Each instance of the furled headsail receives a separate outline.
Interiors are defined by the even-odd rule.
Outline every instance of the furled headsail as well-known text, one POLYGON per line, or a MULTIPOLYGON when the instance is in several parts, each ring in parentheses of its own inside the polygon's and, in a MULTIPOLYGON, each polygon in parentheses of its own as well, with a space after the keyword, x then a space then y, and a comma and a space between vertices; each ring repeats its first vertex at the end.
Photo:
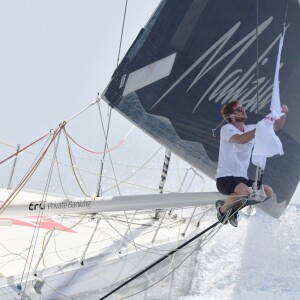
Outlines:
MULTIPOLYGON (((255 123, 269 112, 279 40, 285 20, 287 28, 282 56, 282 64, 280 72, 280 86, 282 103, 287 104, 290 110, 285 126, 278 134, 283 144, 285 156, 269 158, 265 173, 265 182, 273 187, 275 192, 274 199, 264 204, 262 208, 275 217, 280 216, 291 198, 298 184, 300 175, 300 134, 297 123, 300 106, 299 96, 300 88, 299 80, 300 76, 300 4, 298 0, 255 1, 217 0, 163 0, 145 27, 140 33, 114 73, 110 82, 102 97, 112 106, 163 145, 198 169, 213 178, 215 173, 218 156, 219 138, 212 135, 212 130, 221 122, 220 109, 225 102, 238 98, 247 110, 249 118, 247 123, 255 123)), ((254 176, 255 169, 251 168, 249 176, 254 176)))

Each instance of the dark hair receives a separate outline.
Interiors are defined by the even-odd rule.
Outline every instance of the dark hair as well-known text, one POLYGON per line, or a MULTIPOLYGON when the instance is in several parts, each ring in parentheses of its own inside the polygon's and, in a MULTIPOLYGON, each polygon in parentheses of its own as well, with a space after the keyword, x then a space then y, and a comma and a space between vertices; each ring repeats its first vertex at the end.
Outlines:
POLYGON ((230 117, 229 116, 234 113, 233 107, 234 108, 239 102, 239 100, 233 100, 229 102, 224 104, 221 110, 221 114, 224 120, 225 120, 229 123, 232 123, 232 121, 230 117))

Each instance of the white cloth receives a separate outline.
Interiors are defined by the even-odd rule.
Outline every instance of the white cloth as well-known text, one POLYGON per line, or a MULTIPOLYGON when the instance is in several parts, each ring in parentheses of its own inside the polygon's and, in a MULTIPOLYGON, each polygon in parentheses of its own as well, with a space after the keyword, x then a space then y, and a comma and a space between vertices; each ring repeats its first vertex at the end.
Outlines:
POLYGON ((216 175, 216 178, 228 176, 243 177, 248 179, 247 172, 250 162, 251 152, 253 148, 254 140, 249 141, 248 143, 242 144, 238 144, 229 142, 231 137, 236 134, 242 134, 246 132, 250 131, 256 127, 256 125, 244 125, 244 132, 242 132, 235 127, 235 126, 231 124, 227 124, 222 127, 220 133, 220 144, 218 164, 216 175))
POLYGON ((275 133, 274 130, 274 119, 270 118, 271 117, 267 117, 260 121, 257 125, 255 134, 254 147, 252 155, 252 163, 257 166, 264 169, 266 164, 266 158, 271 157, 277 154, 283 155, 284 154, 281 141, 275 133))
POLYGON ((277 59, 273 85, 272 98, 270 108, 272 117, 276 120, 280 118, 281 114, 280 94, 279 85, 279 73, 280 65, 281 55, 283 44, 284 38, 284 34, 280 37, 279 47, 277 59))
POLYGON ((283 155, 284 153, 282 148, 282 144, 280 140, 276 135, 274 131, 274 122, 282 116, 281 109, 280 99, 279 84, 279 74, 281 54, 283 45, 284 33, 280 39, 276 66, 272 96, 271 105, 270 104, 271 113, 262 120, 258 122, 255 134, 253 154, 252 155, 252 163, 260 168, 264 169, 266 164, 266 158, 271 157, 277 154, 283 155))

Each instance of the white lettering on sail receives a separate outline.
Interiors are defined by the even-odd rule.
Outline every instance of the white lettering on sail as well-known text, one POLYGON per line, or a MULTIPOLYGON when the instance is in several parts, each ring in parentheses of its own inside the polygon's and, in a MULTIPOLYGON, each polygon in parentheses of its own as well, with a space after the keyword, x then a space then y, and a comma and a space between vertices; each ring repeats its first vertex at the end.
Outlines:
MULTIPOLYGON (((255 80, 256 74, 251 74, 251 72, 254 72, 256 68, 256 61, 241 78, 237 74, 241 74, 243 70, 239 69, 234 71, 230 74, 222 81, 215 88, 210 95, 209 100, 215 99, 216 104, 222 99, 222 104, 233 98, 239 98, 246 109, 250 108, 250 112, 256 109, 256 100, 257 96, 256 91, 258 85, 259 89, 259 109, 265 106, 269 101, 272 93, 273 85, 270 79, 266 81, 266 78, 264 77, 259 78, 258 82, 255 80), (247 90, 246 86, 252 82, 253 86, 252 88, 247 90), (227 85, 227 83, 230 79, 230 81, 227 85), (237 76, 233 78, 236 74, 237 76)), ((262 63, 264 65, 267 61, 266 56, 270 50, 274 47, 280 38, 280 34, 262 54, 258 59, 258 64, 262 63)), ((203 97, 199 100, 202 101, 203 97)))
POLYGON ((267 63, 268 59, 267 55, 279 40, 280 36, 279 34, 265 51, 258 57, 258 61, 253 63, 249 69, 245 71, 241 68, 234 70, 230 73, 227 72, 255 41, 257 37, 261 35, 264 30, 271 24, 273 17, 271 17, 243 38, 226 52, 217 58, 221 51, 240 26, 241 22, 239 22, 234 26, 225 34, 211 47, 188 69, 184 72, 162 96, 152 105, 151 110, 159 103, 186 77, 205 59, 209 59, 199 73, 194 79, 186 91, 187 92, 207 74, 212 69, 223 61, 227 57, 231 54, 234 54, 233 58, 226 65, 207 89, 194 107, 193 112, 195 112, 200 104, 205 98, 216 103, 222 100, 222 104, 233 98, 239 98, 245 107, 253 111, 256 107, 257 95, 256 90, 259 86, 259 110, 269 102, 272 93, 273 83, 270 79, 263 77, 256 79, 256 63, 263 65, 267 63), (253 84, 253 88, 249 88, 249 84, 253 84))
POLYGON ((237 30, 241 23, 239 22, 234 26, 223 36, 207 51, 186 71, 185 71, 179 79, 163 94, 151 108, 151 109, 155 107, 159 102, 163 100, 164 97, 180 83, 183 79, 201 63, 212 51, 220 45, 221 45, 217 50, 212 56, 204 67, 204 70, 207 66, 214 58, 237 30))

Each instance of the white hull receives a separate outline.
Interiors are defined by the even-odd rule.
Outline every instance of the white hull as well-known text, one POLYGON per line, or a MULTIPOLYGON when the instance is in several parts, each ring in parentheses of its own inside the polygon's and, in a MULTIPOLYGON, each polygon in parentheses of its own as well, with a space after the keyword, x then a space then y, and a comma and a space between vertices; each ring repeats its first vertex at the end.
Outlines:
MULTIPOLYGON (((42 216, 39 223, 37 217, 30 216, 16 217, 5 217, 1 214, 0 222, 11 222, 11 226, 0 226, 1 236, 0 266, 1 272, 0 299, 36 299, 40 299, 40 294, 46 299, 65 299, 64 295, 78 299, 82 299, 88 295, 93 299, 98 299, 135 274, 166 254, 195 233, 212 224, 211 217, 202 219, 200 229, 196 225, 203 214, 209 208, 203 208, 193 213, 193 209, 175 211, 178 215, 183 213, 183 218, 166 217, 160 226, 160 220, 153 220, 154 210, 141 212, 135 215, 134 212, 120 213, 110 213, 84 216, 78 215, 64 216, 60 215, 42 216), (194 216, 189 225, 189 217, 194 216), (52 233, 52 227, 58 228, 52 233), (20 284, 23 290, 17 289, 20 284), (132 221, 129 231, 128 224, 132 221), (33 235, 36 242, 32 242, 33 235), (97 221, 100 217, 100 220, 97 227, 97 221)), ((170 257, 129 285, 131 293, 135 286, 151 284, 166 276, 184 260, 198 244, 198 240, 187 250, 183 250, 170 257)), ((39 197, 38 194, 21 192, 14 201, 32 201, 31 197, 39 197), (24 194, 30 198, 25 199, 24 194)), ((1 202, 12 191, 1 190, 1 202)), ((50 201, 61 201, 60 197, 53 197, 50 201)))

